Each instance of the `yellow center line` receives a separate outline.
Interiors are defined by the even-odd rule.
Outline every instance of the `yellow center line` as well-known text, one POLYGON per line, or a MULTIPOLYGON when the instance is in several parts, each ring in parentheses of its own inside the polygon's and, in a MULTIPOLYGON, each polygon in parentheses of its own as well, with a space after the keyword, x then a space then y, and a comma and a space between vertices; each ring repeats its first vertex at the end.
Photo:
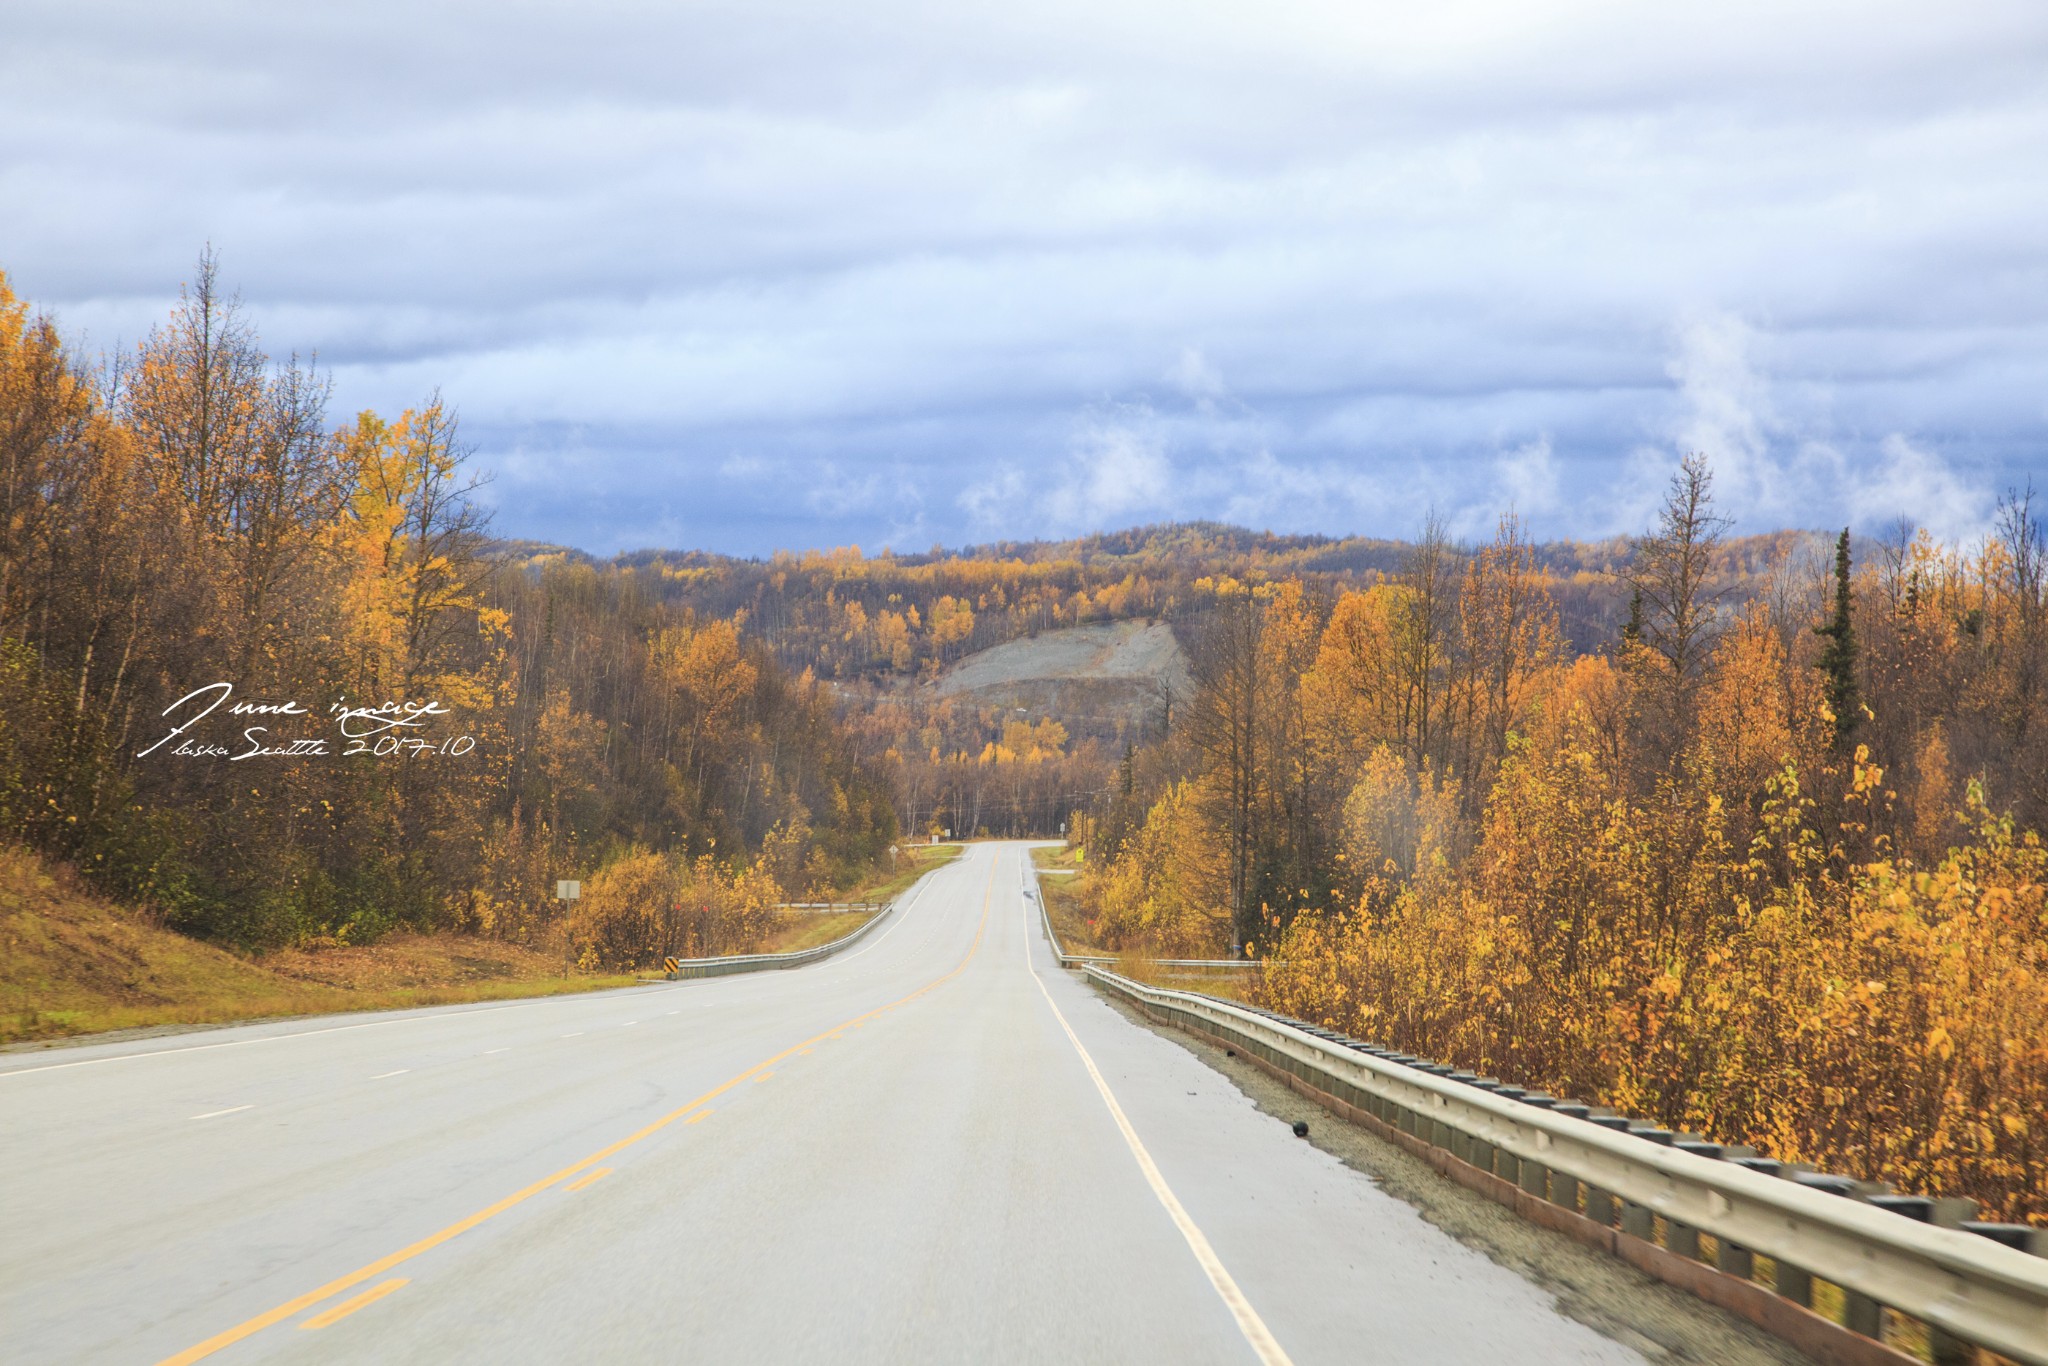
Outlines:
POLYGON ((608 1167, 601 1167, 590 1172, 565 1186, 563 1190, 572 1192, 580 1190, 611 1174, 613 1169, 608 1167))
POLYGON ((712 1109, 707 1108, 698 1111, 683 1122, 687 1125, 695 1124, 715 1113, 712 1109))
POLYGON ((315 1330, 323 1328, 392 1293, 410 1282, 405 1278, 393 1278, 310 1318, 298 1326, 303 1330, 315 1330))
POLYGON ((964 971, 982 944, 990 909, 996 860, 992 858, 989 882, 975 939, 963 959, 951 970, 895 1002, 874 1009, 779 1052, 618 1141, 418 1241, 243 1322, 162 1361, 158 1366, 187 1366, 388 1271, 463 1234, 548 1189, 594 1167, 678 1121, 715 1098, 770 1069, 784 1059, 865 1020, 918 999, 964 971))

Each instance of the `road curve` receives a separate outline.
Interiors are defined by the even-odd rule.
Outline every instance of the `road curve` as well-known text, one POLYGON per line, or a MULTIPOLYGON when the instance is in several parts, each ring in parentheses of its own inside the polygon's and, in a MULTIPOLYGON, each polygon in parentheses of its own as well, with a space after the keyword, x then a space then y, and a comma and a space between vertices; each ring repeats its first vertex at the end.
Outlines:
POLYGON ((1133 1025, 1052 964, 1028 900, 1025 846, 983 843, 931 876, 857 949, 807 969, 515 1003, 305 1020, 0 1058, 0 1358, 8 1362, 480 1361, 1055 1362, 1641 1362, 1635 1353, 1558 1314, 1548 1295, 1444 1234, 1267 1115, 1185 1049, 1133 1025))

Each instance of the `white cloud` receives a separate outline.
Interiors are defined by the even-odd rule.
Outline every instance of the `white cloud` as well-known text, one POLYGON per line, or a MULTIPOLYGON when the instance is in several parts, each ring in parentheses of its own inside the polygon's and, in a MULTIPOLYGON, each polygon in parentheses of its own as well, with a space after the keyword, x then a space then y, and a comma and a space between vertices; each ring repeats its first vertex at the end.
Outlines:
POLYGON ((1494 462, 1493 495, 1499 505, 1494 512, 1514 510, 1526 520, 1547 518, 1563 508, 1561 474, 1551 441, 1547 436, 1541 436, 1497 457, 1494 462))
POLYGON ((1678 385, 1684 412, 1678 425, 1677 440, 1682 451, 1704 453, 1715 465, 1717 495, 1729 505, 1767 517, 1779 516, 1787 501, 1783 472, 1772 458, 1769 436, 1776 424, 1769 389, 1751 359, 1757 335, 1742 319, 1725 312, 1687 318, 1679 331, 1679 349, 1666 371, 1678 385))
POLYGON ((1178 359, 1169 372, 1169 377, 1179 391, 1198 404, 1211 403, 1225 396, 1227 392, 1220 375, 1199 349, 1184 346, 1178 359))
POLYGON ((989 471, 980 478, 966 485, 955 500, 972 521, 977 531, 996 535, 1019 525, 1021 512, 1028 517, 1042 491, 1027 480, 1023 471, 1012 465, 1004 465, 989 471))
POLYGON ((1955 545, 1973 541, 1989 532, 1997 497, 1994 490, 1962 475, 1940 456, 1895 433, 1882 440, 1880 462, 1848 476, 1847 502, 1854 522, 1873 530, 1902 517, 1955 545))

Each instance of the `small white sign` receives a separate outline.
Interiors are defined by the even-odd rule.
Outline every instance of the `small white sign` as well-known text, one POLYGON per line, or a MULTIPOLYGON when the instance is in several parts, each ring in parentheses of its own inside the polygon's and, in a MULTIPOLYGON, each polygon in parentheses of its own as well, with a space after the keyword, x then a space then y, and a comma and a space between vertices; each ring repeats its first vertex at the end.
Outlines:
POLYGON ((580 881, 574 880, 558 880, 557 885, 557 899, 567 901, 579 900, 580 894, 580 881))

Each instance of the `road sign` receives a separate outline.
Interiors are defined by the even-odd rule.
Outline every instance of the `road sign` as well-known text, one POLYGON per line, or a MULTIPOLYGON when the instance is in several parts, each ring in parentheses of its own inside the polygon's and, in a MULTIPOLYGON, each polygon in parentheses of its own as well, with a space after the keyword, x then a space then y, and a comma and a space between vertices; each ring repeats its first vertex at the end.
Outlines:
POLYGON ((664 967, 666 972, 673 973, 680 971, 680 960, 674 956, 664 957, 664 967))
POLYGON ((580 881, 574 880, 558 880, 556 896, 558 900, 572 901, 580 898, 580 881))

